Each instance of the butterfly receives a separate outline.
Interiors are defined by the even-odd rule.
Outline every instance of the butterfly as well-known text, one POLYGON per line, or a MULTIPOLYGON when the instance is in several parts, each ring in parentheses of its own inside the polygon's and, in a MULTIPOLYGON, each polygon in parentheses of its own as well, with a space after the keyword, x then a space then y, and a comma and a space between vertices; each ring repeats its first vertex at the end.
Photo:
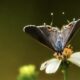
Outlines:
POLYGON ((70 22, 66 25, 63 25, 61 29, 60 29, 57 27, 52 27, 54 26, 44 24, 40 26, 32 25, 28 25, 23 28, 23 31, 27 33, 37 40, 38 41, 47 47, 58 53, 61 53, 67 45, 71 39, 72 37, 79 28, 80 26, 80 19, 79 19, 75 21, 74 20, 70 22))

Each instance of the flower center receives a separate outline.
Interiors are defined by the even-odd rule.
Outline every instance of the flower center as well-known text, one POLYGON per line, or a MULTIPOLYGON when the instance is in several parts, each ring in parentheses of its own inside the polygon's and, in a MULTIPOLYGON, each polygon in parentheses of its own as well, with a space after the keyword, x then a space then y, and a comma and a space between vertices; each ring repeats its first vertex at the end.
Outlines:
POLYGON ((62 60, 69 58, 70 56, 73 52, 72 48, 69 46, 65 48, 64 49, 62 53, 58 53, 56 52, 54 53, 54 57, 56 57, 58 59, 64 59, 62 60))
POLYGON ((73 52, 71 48, 64 48, 63 52, 62 53, 63 57, 65 58, 69 58, 70 56, 73 52))

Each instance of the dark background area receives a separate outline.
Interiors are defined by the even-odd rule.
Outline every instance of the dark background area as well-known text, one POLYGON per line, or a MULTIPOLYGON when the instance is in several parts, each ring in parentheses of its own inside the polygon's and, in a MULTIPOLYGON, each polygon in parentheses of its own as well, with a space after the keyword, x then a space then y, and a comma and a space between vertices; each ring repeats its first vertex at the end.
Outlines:
MULTIPOLYGON (((41 25, 45 22, 50 25, 51 19, 50 13, 53 12, 54 12, 54 24, 60 27, 68 22, 66 21, 68 20, 72 21, 73 18, 79 19, 80 17, 80 1, 74 0, 0 0, 0 80, 16 80, 16 76, 18 75, 18 68, 22 66, 22 65, 29 64, 34 64, 36 65, 38 70, 42 62, 43 62, 53 57, 52 54, 54 53, 52 52, 48 49, 38 43, 32 38, 24 33, 22 30, 22 28, 26 25, 32 24, 37 25, 41 25), (65 12, 65 15, 62 15, 62 12, 65 12)), ((59 70, 57 73, 50 75, 44 73, 46 72, 42 71, 39 76, 39 80, 63 80, 63 77, 61 72, 59 70)), ((69 80, 80 80, 80 68, 76 67, 75 65, 71 65, 69 69, 69 80)), ((80 29, 75 36, 73 38, 71 43, 73 47, 74 51, 80 51, 80 29)))

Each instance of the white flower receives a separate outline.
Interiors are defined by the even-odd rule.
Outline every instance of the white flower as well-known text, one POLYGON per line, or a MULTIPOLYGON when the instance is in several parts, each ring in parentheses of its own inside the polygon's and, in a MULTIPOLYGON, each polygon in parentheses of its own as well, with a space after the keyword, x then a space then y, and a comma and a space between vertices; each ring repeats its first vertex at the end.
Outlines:
POLYGON ((42 70, 47 69, 45 70, 46 72, 47 73, 55 73, 59 67, 61 63, 61 60, 59 60, 55 58, 53 59, 51 59, 45 62, 41 65, 40 70, 42 70))
POLYGON ((71 54, 69 49, 66 53, 65 51, 67 50, 64 50, 62 55, 64 56, 62 58, 58 56, 58 58, 54 58, 44 62, 45 63, 41 64, 40 70, 44 70, 45 68, 45 72, 50 74, 51 73, 55 73, 58 69, 61 63, 64 59, 66 56, 66 60, 70 62, 71 62, 79 67, 80 67, 80 52, 76 52, 72 54, 71 54))

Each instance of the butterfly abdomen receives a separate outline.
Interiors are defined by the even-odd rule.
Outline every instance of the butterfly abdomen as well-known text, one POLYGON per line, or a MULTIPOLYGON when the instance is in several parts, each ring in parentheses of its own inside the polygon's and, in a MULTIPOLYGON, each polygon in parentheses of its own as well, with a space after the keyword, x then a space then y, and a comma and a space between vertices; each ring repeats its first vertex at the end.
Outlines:
POLYGON ((62 45, 61 41, 57 41, 55 45, 55 48, 57 52, 61 52, 63 48, 62 45))

